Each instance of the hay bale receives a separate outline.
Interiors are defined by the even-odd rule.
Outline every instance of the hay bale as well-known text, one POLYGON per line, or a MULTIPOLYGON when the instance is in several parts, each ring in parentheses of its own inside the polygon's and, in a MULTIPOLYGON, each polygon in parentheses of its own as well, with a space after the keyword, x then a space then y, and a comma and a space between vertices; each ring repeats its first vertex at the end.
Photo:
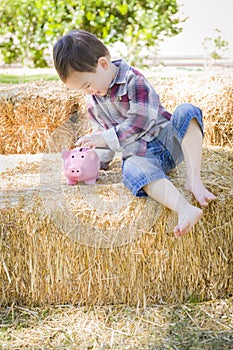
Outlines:
MULTIPOLYGON (((233 291, 232 274, 233 255, 232 208, 232 167, 233 155, 231 149, 211 147, 204 150, 203 178, 205 183, 219 198, 205 210, 203 219, 184 238, 177 240, 173 237, 170 211, 163 208, 153 201, 133 198, 121 188, 120 167, 117 159, 108 172, 102 171, 97 184, 91 187, 82 185, 71 187, 66 186, 60 170, 59 155, 47 155, 32 163, 28 162, 1 174, 3 196, 0 202, 1 240, 0 281, 0 299, 2 304, 37 305, 73 303, 79 305, 115 303, 128 303, 134 305, 143 305, 164 302, 183 302, 193 298, 202 300, 228 297, 233 291), (115 199, 120 199, 124 192, 125 198, 119 203, 115 199), (90 197, 94 191, 95 197, 90 197)), ((173 176, 176 184, 184 181, 184 170, 181 166, 173 176)))
POLYGON ((86 117, 86 107, 85 98, 80 92, 76 92, 68 89, 60 82, 48 82, 41 81, 15 85, 8 85, 0 84, 1 91, 0 94, 0 132, 1 136, 0 147, 0 154, 14 154, 31 153, 31 154, 49 151, 52 143, 52 151, 57 152, 73 143, 77 137, 90 129, 89 123, 86 117), (78 119, 79 123, 74 123, 78 119))
MULTIPOLYGON (((6 154, 21 153, 58 152, 71 145, 76 138, 91 131, 87 117, 85 99, 81 93, 66 89, 61 82, 46 82, 40 81, 17 85, 0 85, 0 131, 1 135, 0 148, 0 154, 6 154), (75 121, 71 118, 75 113, 77 117, 75 121)), ((184 102, 191 102, 202 108, 205 122, 205 145, 232 145, 232 129, 233 101, 232 94, 233 78, 213 76, 208 78, 198 77, 183 77, 171 79, 154 78, 150 79, 156 90, 160 95, 164 106, 172 112, 177 105, 184 102)))
POLYGON ((150 79, 155 89, 160 95, 163 105, 172 113, 177 105, 188 102, 197 105, 202 109, 205 129, 205 145, 232 146, 233 134, 233 125, 232 121, 233 111, 233 76, 224 76, 214 75, 216 76, 197 77, 179 77, 168 79, 154 78, 150 79))
MULTIPOLYGON (((151 228, 157 216, 148 214, 154 209, 155 202, 150 199, 141 200, 134 198, 121 182, 121 161, 118 157, 112 162, 108 171, 101 170, 97 182, 96 186, 88 186, 82 183, 75 186, 67 186, 63 171, 63 160, 60 154, 41 154, 39 158, 37 154, 31 159, 31 163, 21 164, 1 174, 3 184, 2 188, 3 194, 0 204, 2 208, 15 206, 20 204, 22 197, 24 204, 24 209, 30 211, 31 207, 38 204, 38 197, 42 203, 44 210, 44 214, 49 215, 62 232, 66 232, 71 239, 77 240, 81 243, 90 246, 106 248, 126 244, 151 228)), ((4 160, 10 156, 1 156, 2 163, 7 162, 4 160)), ((162 211, 160 207, 158 213, 162 211)))

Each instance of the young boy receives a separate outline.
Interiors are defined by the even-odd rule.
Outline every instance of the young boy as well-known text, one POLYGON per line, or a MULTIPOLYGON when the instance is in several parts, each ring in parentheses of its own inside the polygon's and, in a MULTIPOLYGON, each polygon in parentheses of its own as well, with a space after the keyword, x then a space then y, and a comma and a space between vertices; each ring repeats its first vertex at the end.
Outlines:
POLYGON ((127 64, 123 59, 112 61, 107 47, 95 36, 82 30, 73 30, 58 40, 53 49, 54 65, 61 79, 69 89, 82 90, 90 96, 88 109, 95 131, 90 135, 83 136, 76 142, 76 146, 103 148, 108 150, 110 154, 104 154, 102 161, 109 162, 113 157, 115 152, 122 152, 122 169, 124 185, 137 197, 144 197, 149 196, 178 214, 178 223, 174 230, 175 237, 183 236, 198 222, 202 215, 202 210, 190 204, 172 183, 166 174, 184 159, 187 170, 185 188, 192 193, 201 206, 205 206, 216 197, 205 188, 200 178, 203 129, 201 109, 191 104, 183 104, 177 107, 172 116, 166 110, 161 104, 159 97, 153 88, 143 75, 127 64))

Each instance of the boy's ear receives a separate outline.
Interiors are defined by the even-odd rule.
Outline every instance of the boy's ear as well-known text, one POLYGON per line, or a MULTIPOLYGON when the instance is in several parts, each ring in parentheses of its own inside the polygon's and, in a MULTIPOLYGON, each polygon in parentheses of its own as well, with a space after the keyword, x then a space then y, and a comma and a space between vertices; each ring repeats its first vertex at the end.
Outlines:
POLYGON ((107 69, 109 65, 109 59, 108 61, 107 57, 103 56, 98 59, 98 63, 103 69, 107 69))

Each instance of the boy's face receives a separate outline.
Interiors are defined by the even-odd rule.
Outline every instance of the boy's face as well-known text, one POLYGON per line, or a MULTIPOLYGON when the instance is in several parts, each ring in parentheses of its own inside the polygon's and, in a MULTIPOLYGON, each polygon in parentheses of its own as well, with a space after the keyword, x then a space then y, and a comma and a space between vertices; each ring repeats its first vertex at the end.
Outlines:
POLYGON ((105 57, 101 57, 98 61, 98 64, 94 73, 90 72, 81 72, 75 71, 71 72, 65 83, 66 86, 71 89, 84 91, 84 93, 89 94, 93 94, 103 96, 107 94, 109 86, 115 75, 114 67, 112 67, 112 63, 105 57))

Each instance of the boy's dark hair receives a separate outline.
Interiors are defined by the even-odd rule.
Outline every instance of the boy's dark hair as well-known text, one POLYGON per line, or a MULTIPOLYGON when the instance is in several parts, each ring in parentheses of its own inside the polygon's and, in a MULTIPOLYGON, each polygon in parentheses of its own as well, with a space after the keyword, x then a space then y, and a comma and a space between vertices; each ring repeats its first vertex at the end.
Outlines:
POLYGON ((109 51, 105 45, 94 35, 88 32, 81 30, 73 30, 68 33, 59 39, 55 44, 53 48, 53 55, 54 65, 56 69, 61 80, 65 82, 69 75, 72 70, 80 72, 95 72, 99 57, 107 56, 110 57, 109 51))

